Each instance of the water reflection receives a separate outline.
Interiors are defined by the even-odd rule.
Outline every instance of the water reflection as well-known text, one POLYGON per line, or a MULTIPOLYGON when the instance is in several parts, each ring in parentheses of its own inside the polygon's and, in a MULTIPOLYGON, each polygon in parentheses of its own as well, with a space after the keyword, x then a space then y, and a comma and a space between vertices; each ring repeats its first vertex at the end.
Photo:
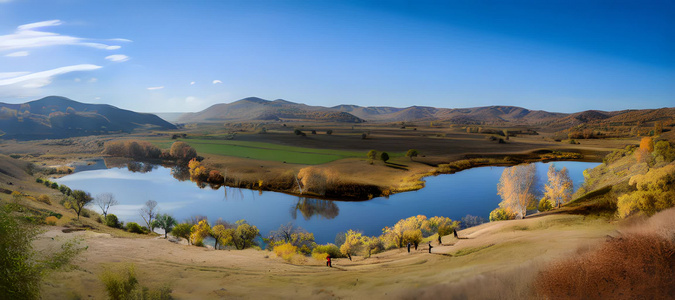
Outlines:
POLYGON ((310 220, 312 216, 316 215, 320 216, 325 219, 333 219, 338 216, 339 212, 339 208, 334 201, 328 200, 316 199, 304 197, 299 197, 297 202, 290 210, 291 216, 295 221, 297 218, 297 212, 300 211, 302 215, 305 220, 310 220))

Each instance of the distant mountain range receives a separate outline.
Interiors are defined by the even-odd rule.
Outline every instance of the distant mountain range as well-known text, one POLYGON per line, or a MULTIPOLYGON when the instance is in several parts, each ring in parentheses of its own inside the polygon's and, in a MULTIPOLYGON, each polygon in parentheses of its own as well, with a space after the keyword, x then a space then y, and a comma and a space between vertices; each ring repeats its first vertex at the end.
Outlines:
POLYGON ((14 104, 0 103, 0 138, 32 139, 61 138, 76 136, 122 132, 130 132, 136 129, 145 128, 176 129, 176 126, 164 120, 153 114, 139 113, 104 104, 88 104, 74 101, 64 97, 50 96, 41 99, 21 104, 14 104))
POLYGON ((432 122, 440 121, 466 125, 531 125, 543 127, 556 131, 570 128, 583 124, 631 124, 667 120, 673 120, 675 116, 675 108, 612 111, 611 112, 592 110, 569 114, 532 110, 511 106, 494 106, 456 109, 415 106, 405 108, 387 107, 366 107, 355 105, 340 105, 331 107, 315 106, 292 102, 280 99, 271 101, 253 97, 246 98, 230 103, 216 104, 202 111, 193 113, 160 113, 163 119, 154 114, 134 112, 103 104, 87 104, 56 96, 52 96, 21 104, 0 103, 0 138, 29 139, 62 138, 76 136, 122 132, 129 132, 139 129, 176 129, 175 123, 212 123, 258 121, 307 121, 352 123, 373 122, 415 122, 419 121, 432 122))
POLYGON ((648 122, 675 118, 675 108, 670 108, 614 111, 610 112, 592 110, 570 114, 531 110, 519 107, 509 106, 495 106, 468 108, 440 108, 421 106, 413 106, 405 108, 387 107, 366 107, 355 105, 340 105, 331 107, 313 106, 292 102, 280 99, 272 101, 254 97, 250 97, 226 104, 216 104, 200 112, 183 114, 175 121, 179 123, 202 123, 232 121, 267 120, 294 120, 348 122, 354 123, 369 122, 403 122, 426 121, 443 121, 459 124, 471 125, 492 124, 536 125, 562 129, 586 123, 599 122, 648 122))

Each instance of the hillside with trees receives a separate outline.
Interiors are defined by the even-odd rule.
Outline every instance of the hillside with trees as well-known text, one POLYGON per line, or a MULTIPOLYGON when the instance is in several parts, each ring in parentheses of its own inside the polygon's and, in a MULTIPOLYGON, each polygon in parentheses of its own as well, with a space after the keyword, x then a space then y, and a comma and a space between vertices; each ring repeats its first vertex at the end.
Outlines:
POLYGON ((78 102, 64 97, 50 96, 41 99, 20 104, 0 103, 0 137, 4 139, 15 139, 24 140, 64 138, 89 135, 115 133, 129 133, 135 130, 147 128, 166 129, 176 129, 175 125, 171 124, 152 114, 134 112, 103 104, 90 104, 78 102))

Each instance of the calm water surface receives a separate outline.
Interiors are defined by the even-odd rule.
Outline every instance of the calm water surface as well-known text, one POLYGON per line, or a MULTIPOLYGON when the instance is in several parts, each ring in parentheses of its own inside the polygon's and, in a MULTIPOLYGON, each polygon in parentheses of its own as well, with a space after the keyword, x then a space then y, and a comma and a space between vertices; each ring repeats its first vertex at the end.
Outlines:
MULTIPOLYGON (((220 218, 229 222, 244 219, 258 227, 264 236, 281 225, 291 222, 313 233, 318 243, 333 242, 336 234, 349 229, 358 229, 369 235, 379 235, 385 226, 391 226, 401 219, 420 214, 428 216, 445 216, 457 221, 468 214, 487 218, 490 211, 497 207, 501 199, 497 194, 497 184, 504 167, 485 167, 470 169, 457 173, 425 178, 426 187, 418 191, 402 193, 359 202, 324 200, 294 196, 281 193, 222 187, 216 191, 209 188, 200 189, 193 182, 176 180, 171 173, 171 169, 159 166, 146 173, 132 172, 125 168, 106 169, 104 164, 100 163, 97 168, 92 165, 55 181, 75 189, 81 189, 95 195, 102 193, 113 193, 120 204, 110 208, 109 213, 116 214, 122 221, 144 224, 138 212, 147 200, 156 200, 161 212, 170 214, 180 221, 195 215, 204 215, 212 222, 220 218)), ((576 162, 554 162, 557 168, 568 167, 576 191, 583 181, 582 171, 596 166, 600 163, 576 162)), ((536 163, 541 184, 545 183, 549 163, 536 163)))

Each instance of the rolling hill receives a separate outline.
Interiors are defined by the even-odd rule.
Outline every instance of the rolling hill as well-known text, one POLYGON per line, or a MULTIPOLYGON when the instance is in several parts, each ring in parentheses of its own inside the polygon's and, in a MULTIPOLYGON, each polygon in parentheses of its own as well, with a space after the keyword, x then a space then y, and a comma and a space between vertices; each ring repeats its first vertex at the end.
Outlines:
POLYGON ((97 134, 102 134, 120 132, 130 132, 137 129, 147 128, 176 129, 175 125, 165 121, 153 114, 139 113, 104 104, 89 104, 78 102, 64 97, 51 96, 21 104, 14 104, 0 103, 0 131, 1 138, 26 140, 52 138, 61 138, 97 134))
POLYGON ((183 123, 201 123, 231 121, 266 120, 277 120, 288 119, 318 121, 327 121, 338 122, 359 123, 364 122, 364 120, 349 113, 318 106, 310 106, 279 99, 274 101, 266 100, 254 97, 250 97, 226 104, 216 104, 200 112, 185 114, 179 118, 178 122, 183 123))

